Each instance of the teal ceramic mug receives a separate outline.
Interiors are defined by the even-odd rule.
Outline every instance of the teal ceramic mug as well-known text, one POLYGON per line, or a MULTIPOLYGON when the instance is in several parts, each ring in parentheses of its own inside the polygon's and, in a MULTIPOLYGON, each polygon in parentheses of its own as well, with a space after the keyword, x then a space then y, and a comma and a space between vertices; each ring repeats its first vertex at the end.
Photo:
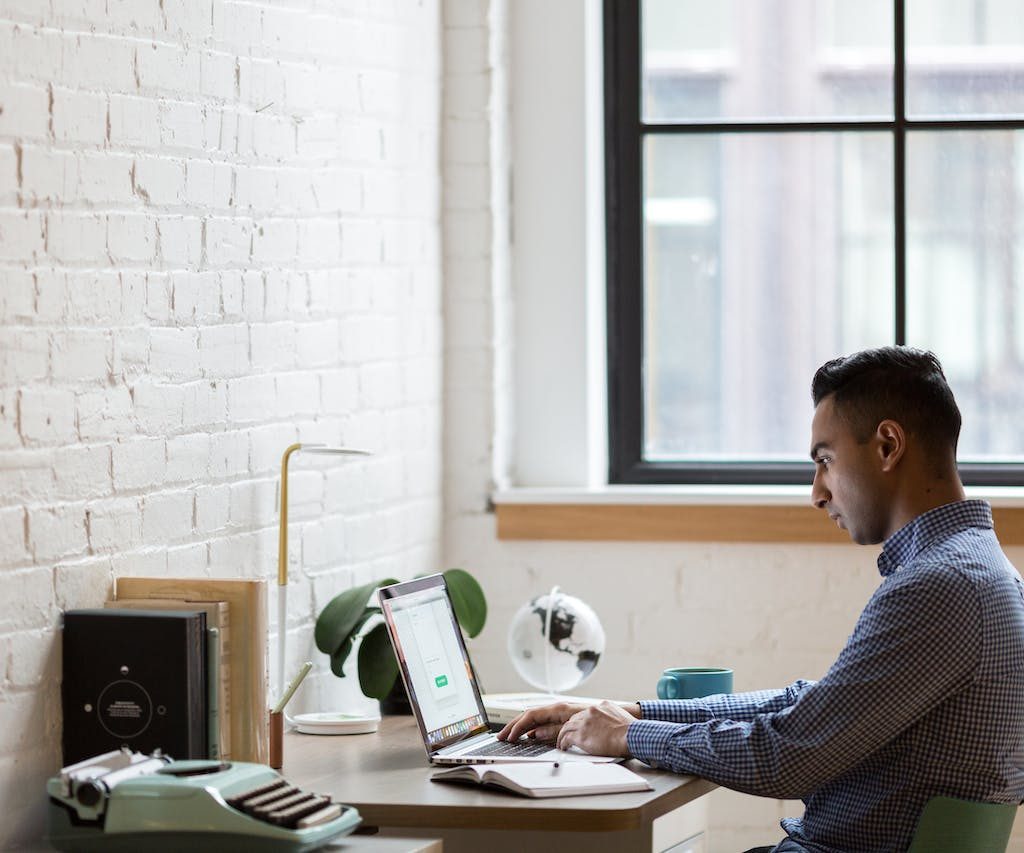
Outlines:
POLYGON ((689 699, 724 693, 731 693, 733 688, 733 670, 724 668, 692 667, 667 668, 659 679, 657 686, 657 695, 659 699, 689 699))

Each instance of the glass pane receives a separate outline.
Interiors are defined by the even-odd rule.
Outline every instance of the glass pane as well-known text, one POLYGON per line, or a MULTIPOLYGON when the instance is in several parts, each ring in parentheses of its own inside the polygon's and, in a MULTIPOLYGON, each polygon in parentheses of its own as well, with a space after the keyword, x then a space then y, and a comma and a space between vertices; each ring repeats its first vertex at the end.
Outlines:
POLYGON ((961 461, 1024 460, 1024 200, 1024 132, 1018 131, 911 132, 907 142, 907 299, 908 343, 934 350, 942 360, 965 420, 960 443, 961 461))
POLYGON ((645 458, 652 460, 699 460, 806 459, 812 410, 809 387, 814 370, 828 358, 858 349, 891 342, 893 331, 893 272, 892 139, 889 133, 719 134, 649 137, 645 142, 644 205, 644 390, 645 458))
POLYGON ((1019 0, 907 0, 906 24, 907 38, 907 113, 910 118, 979 116, 990 117, 1018 117, 1024 114, 1024 8, 1019 0))
POLYGON ((642 115, 646 122, 685 122, 693 120, 732 120, 852 117, 892 118, 892 0, 728 0, 642 0, 642 115), (712 86, 719 96, 710 100, 694 95, 693 89, 703 91, 712 86))

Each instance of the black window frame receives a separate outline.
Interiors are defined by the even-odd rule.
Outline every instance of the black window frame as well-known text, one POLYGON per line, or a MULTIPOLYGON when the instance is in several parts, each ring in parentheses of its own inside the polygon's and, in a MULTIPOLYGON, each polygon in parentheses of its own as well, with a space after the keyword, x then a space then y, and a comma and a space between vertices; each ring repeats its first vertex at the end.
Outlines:
MULTIPOLYGON (((603 0, 605 154, 609 484, 676 484, 769 485, 809 484, 814 472, 810 462, 754 462, 646 461, 643 457, 643 269, 642 170, 644 137, 655 134, 683 134, 847 131, 885 131, 892 134, 894 161, 894 242, 895 285, 894 344, 906 341, 906 239, 905 158, 907 133, 916 130, 1024 129, 1024 119, 908 120, 905 108, 905 0, 894 0, 893 120, 763 121, 698 121, 687 123, 644 123, 641 116, 641 0, 603 0)), ((966 484, 988 486, 1024 486, 1024 463, 960 463, 960 475, 966 484)))

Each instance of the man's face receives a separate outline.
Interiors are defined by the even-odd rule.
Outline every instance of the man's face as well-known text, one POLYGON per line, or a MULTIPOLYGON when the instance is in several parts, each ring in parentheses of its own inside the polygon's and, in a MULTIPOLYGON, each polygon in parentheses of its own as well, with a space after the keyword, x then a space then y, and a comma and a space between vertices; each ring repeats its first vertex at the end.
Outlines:
POLYGON ((839 527, 848 531, 853 541, 859 544, 875 544, 883 541, 889 534, 889 504, 886 487, 882 479, 877 437, 873 436, 865 443, 858 443, 848 424, 835 410, 833 396, 823 399, 816 408, 812 423, 811 457, 815 464, 815 474, 812 486, 812 504, 826 511, 839 527))

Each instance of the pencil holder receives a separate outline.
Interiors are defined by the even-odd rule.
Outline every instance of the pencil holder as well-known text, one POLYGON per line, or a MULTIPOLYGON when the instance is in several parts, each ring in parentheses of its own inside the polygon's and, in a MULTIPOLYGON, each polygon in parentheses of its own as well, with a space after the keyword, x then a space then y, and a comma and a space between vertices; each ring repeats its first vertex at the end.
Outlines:
POLYGON ((269 767, 276 769, 281 769, 283 762, 283 723, 284 713, 269 711, 269 767))

